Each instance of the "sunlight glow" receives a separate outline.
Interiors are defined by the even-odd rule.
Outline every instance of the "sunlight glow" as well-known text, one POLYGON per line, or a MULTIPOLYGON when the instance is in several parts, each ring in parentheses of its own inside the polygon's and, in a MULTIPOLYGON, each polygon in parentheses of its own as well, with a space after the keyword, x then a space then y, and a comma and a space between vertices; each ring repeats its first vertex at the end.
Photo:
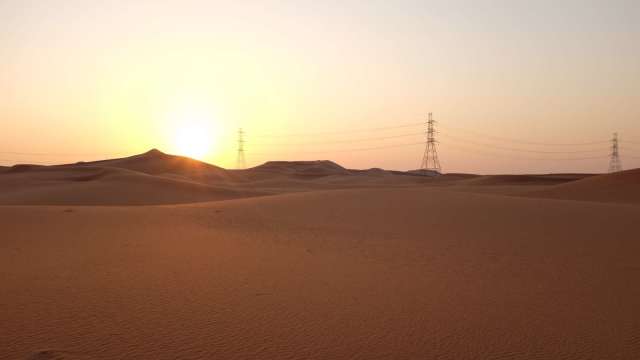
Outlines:
POLYGON ((177 130, 175 136, 175 146, 178 154, 201 160, 207 156, 211 149, 212 144, 210 135, 203 129, 196 125, 189 124, 177 130))
POLYGON ((169 137, 171 144, 171 152, 175 154, 189 157, 200 160, 204 160, 212 155, 220 133, 218 121, 211 110, 203 106, 197 106, 193 104, 185 105, 183 105, 170 112, 168 118, 169 122, 167 128, 169 137))

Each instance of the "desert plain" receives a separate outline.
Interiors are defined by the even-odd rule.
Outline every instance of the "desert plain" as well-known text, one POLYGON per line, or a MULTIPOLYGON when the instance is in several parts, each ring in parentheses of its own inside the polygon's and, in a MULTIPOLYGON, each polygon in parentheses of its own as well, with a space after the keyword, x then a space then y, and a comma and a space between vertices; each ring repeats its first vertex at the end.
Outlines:
POLYGON ((53 166, 18 165, 0 168, 0 359, 583 359, 639 359, 640 347, 640 169, 608 174, 493 175, 447 174, 438 176, 378 169, 350 170, 330 161, 293 162, 273 161, 247 170, 229 170, 155 150, 127 158, 53 166))

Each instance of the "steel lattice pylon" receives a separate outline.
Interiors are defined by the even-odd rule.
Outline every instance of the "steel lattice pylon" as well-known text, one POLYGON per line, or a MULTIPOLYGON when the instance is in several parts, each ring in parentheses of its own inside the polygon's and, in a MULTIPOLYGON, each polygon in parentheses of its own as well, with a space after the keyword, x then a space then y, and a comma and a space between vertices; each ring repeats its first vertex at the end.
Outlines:
POLYGON ((613 133, 612 143, 609 167, 608 171, 611 173, 615 172, 622 171, 622 166, 619 153, 619 148, 618 133, 613 133))
POLYGON ((244 143, 244 133, 241 127, 238 132, 238 144, 237 159, 236 168, 239 169, 244 169, 246 166, 245 160, 244 143))
POLYGON ((441 166, 438 157, 436 146, 435 134, 435 130, 434 126, 435 122, 433 119, 432 113, 428 114, 426 137, 427 135, 426 145, 422 161, 420 168, 422 170, 441 172, 441 166))

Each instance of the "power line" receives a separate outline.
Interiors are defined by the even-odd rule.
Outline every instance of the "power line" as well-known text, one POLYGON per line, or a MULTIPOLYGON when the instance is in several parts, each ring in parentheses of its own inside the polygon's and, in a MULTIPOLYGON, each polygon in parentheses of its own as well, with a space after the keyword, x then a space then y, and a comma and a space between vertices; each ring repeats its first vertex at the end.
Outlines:
POLYGON ((305 153, 338 153, 342 152, 363 151, 376 150, 392 148, 412 146, 419 145, 424 145, 424 142, 418 142, 414 143, 402 144, 398 144, 383 146, 374 147, 360 148, 347 149, 335 150, 315 152, 302 152, 305 153))
POLYGON ((443 136, 451 139, 455 141, 461 141, 479 146, 489 147, 501 150, 520 152, 534 153, 547 154, 569 154, 586 153, 601 152, 602 149, 571 151, 554 151, 536 150, 516 148, 499 146, 492 144, 484 143, 445 134, 440 134, 443 136))
POLYGON ((494 136, 480 133, 474 130, 471 130, 458 127, 448 126, 440 126, 446 129, 449 129, 466 132, 473 133, 482 137, 508 142, 525 144, 529 145, 550 146, 584 146, 600 144, 609 143, 609 140, 593 141, 589 142, 573 143, 560 143, 538 142, 534 142, 523 140, 511 138, 494 136))
MULTIPOLYGON (((424 141, 419 142, 411 143, 396 144, 383 146, 360 148, 340 149, 336 150, 316 151, 296 151, 295 154, 327 154, 349 152, 354 152, 375 150, 379 150, 392 148, 407 147, 419 145, 424 145, 424 141)), ((265 156, 272 156, 272 154, 259 153, 257 154, 252 153, 252 155, 265 156)))
POLYGON ((415 136, 420 136, 424 135, 423 131, 418 133, 412 133, 396 135, 391 136, 375 137, 364 138, 350 139, 331 141, 316 141, 301 143, 252 143, 253 145, 266 146, 298 146, 312 144, 334 144, 347 143, 362 142, 384 140, 399 138, 415 136))
POLYGON ((280 137, 303 136, 330 135, 335 134, 349 134, 363 132, 370 132, 402 128, 412 127, 416 127, 420 125, 424 125, 424 122, 412 122, 398 125, 390 126, 378 127, 370 128, 348 129, 336 131, 312 132, 297 133, 283 134, 258 134, 257 137, 280 137))
MULTIPOLYGON (((580 161, 587 160, 604 159, 609 157, 606 155, 587 157, 563 158, 539 158, 523 156, 518 156, 508 155, 491 152, 487 152, 479 151, 476 149, 465 148, 465 147, 458 144, 453 144, 453 149, 456 150, 485 156, 506 158, 514 160, 523 160, 546 161, 580 161)), ((444 143, 445 145, 450 146, 450 143, 444 143)))
MULTIPOLYGON (((463 132, 479 134, 485 141, 472 140, 459 135, 449 135, 446 131, 442 136, 451 141, 445 141, 445 145, 454 147, 462 145, 474 147, 496 149, 498 153, 492 153, 488 156, 505 157, 522 160, 538 160, 542 161, 602 159, 603 156, 570 157, 571 154, 585 154, 603 152, 605 149, 587 149, 577 150, 573 149, 559 150, 532 149, 525 146, 575 146, 598 145, 608 141, 599 141, 576 143, 557 143, 535 142, 481 134, 473 130, 465 129, 449 126, 444 126, 445 129, 459 129, 463 132), (558 155, 569 155, 563 158, 546 158, 524 157, 501 153, 503 151, 519 153, 524 153, 558 155), (498 143, 503 142, 523 144, 519 147, 505 146, 501 144, 495 144, 491 141, 498 143)), ((349 144, 363 142, 407 138, 426 134, 422 132, 412 132, 409 133, 323 141, 317 140, 300 143, 255 143, 255 145, 268 147, 275 146, 301 146, 332 144, 349 144)), ((257 138, 283 138, 291 136, 298 136, 311 137, 323 135, 345 135, 359 133, 364 133, 420 126, 424 126, 425 122, 413 122, 389 126, 335 131, 313 132, 290 134, 272 134, 258 135, 257 138)), ((440 169, 435 147, 439 142, 434 138, 439 132, 435 130, 434 122, 431 113, 427 125, 427 137, 425 151, 421 168, 440 169)), ((421 145, 425 146, 425 141, 419 142, 407 142, 378 146, 352 147, 325 150, 309 151, 295 151, 296 154, 333 154, 347 152, 362 152, 421 145)), ((87 153, 83 154, 30 152, 18 152, 0 151, 0 154, 39 157, 113 157, 126 155, 87 153)), ((238 134, 238 167, 245 167, 244 161, 246 138, 246 133, 241 128, 238 134)), ((640 157, 629 155, 621 156, 618 151, 634 149, 617 146, 618 158, 622 157, 636 159, 640 157)), ((618 139, 617 143, 640 144, 640 142, 628 141, 623 142, 618 139)), ((268 156, 268 152, 255 154, 251 155, 268 156)), ((477 150, 470 150, 475 153, 482 154, 477 150)), ((36 162, 29 162, 33 164, 43 164, 36 162)), ((0 161, 11 161, 6 159, 0 161)))
MULTIPOLYGON (((361 148, 320 151, 296 151, 297 154, 326 154, 346 152, 377 150, 392 148, 407 147, 421 145, 425 145, 424 141, 420 142, 401 144, 396 144, 385 146, 361 148)), ((489 153, 485 152, 484 154, 491 156, 499 156, 519 160, 529 160, 552 161, 572 161, 598 159, 608 158, 608 156, 606 155, 586 157, 564 158, 538 158, 522 156, 504 155, 505 154, 489 153)), ((450 143, 444 142, 443 144, 447 146, 452 146, 455 148, 464 149, 464 145, 461 148, 460 144, 450 143)), ((258 153, 256 154, 252 153, 253 156, 263 157, 268 156, 272 156, 276 153, 258 153)), ((476 149, 468 149, 467 147, 466 152, 473 152, 483 154, 476 149)))

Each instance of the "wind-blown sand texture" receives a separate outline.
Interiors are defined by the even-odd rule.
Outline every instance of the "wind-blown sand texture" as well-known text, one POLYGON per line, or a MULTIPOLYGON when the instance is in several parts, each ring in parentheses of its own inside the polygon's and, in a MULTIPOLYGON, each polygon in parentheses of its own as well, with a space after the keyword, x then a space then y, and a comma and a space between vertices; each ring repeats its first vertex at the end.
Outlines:
POLYGON ((0 359, 635 359, 640 358, 640 246, 637 228, 640 212, 637 197, 640 187, 636 171, 607 175, 563 177, 561 182, 547 179, 453 175, 431 178, 373 170, 371 174, 334 167, 335 163, 271 164, 255 170, 233 171, 212 167, 196 172, 157 161, 158 156, 180 163, 166 154, 139 154, 137 167, 122 168, 108 162, 42 168, 20 167, 7 169, 0 177, 0 203, 40 205, 0 205, 0 281, 2 289, 0 312, 0 359), (624 190, 606 195, 612 185, 624 190), (154 166, 144 164, 144 158, 153 158, 154 166))

